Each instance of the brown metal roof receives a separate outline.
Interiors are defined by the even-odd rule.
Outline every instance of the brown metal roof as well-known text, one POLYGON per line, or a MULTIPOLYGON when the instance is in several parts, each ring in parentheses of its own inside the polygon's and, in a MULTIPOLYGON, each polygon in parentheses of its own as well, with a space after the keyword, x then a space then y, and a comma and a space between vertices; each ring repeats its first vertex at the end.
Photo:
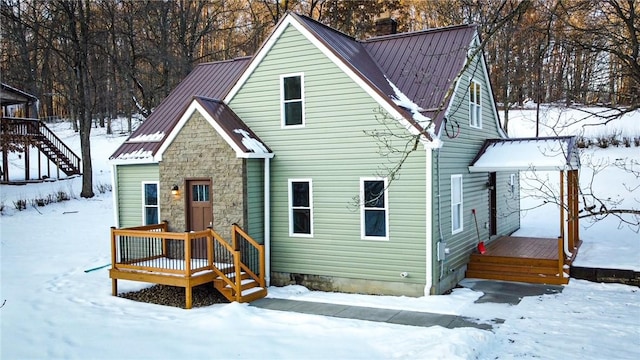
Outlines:
POLYGON ((268 147, 224 102, 220 100, 197 96, 193 99, 200 104, 233 142, 246 154, 254 153, 255 154, 265 154, 272 153, 268 147))
MULTIPOLYGON (((448 90, 464 66, 468 50, 476 31, 474 24, 390 35, 359 41, 308 17, 291 13, 293 17, 359 76, 364 81, 404 115, 419 131, 423 130, 407 111, 394 102, 396 95, 389 81, 423 110, 422 114, 435 120, 436 131, 440 126, 450 100, 445 98, 448 90)), ((249 57, 233 60, 199 65, 165 98, 151 115, 111 157, 113 159, 137 152, 154 155, 173 128, 194 96, 199 96, 203 99, 220 99, 225 96, 249 64, 249 57)), ((225 105, 218 101, 215 106, 210 102, 211 112, 222 111, 219 115, 225 119, 220 125, 227 122, 229 126, 242 125, 237 129, 243 129, 255 139, 253 132, 225 105)), ((242 139, 235 135, 234 142, 242 139)))
MULTIPOLYGON (((464 66, 468 50, 476 30, 476 25, 465 25, 396 34, 372 38, 365 41, 359 41, 325 25, 305 16, 292 14, 321 41, 377 91, 392 103, 396 93, 389 84, 389 80, 405 95, 421 108, 426 110, 422 114, 435 120, 436 129, 439 128, 450 99, 444 99, 447 91, 464 66), (437 108, 443 111, 433 110, 437 108)), ((417 127, 409 113, 405 112, 406 117, 417 127)))
POLYGON ((445 99, 448 90, 465 65, 467 54, 476 31, 476 25, 462 25, 452 27, 433 29, 416 32, 391 35, 374 38, 366 41, 364 45, 388 78, 408 97, 421 108, 427 110, 423 114, 435 120, 438 129, 450 99, 445 99))
POLYGON ((199 64, 156 108, 151 114, 115 152, 111 155, 110 159, 115 159, 119 157, 127 157, 127 154, 149 152, 154 156, 167 136, 176 125, 182 113, 195 96, 202 96, 208 98, 223 98, 228 92, 249 62, 250 58, 246 57, 225 61, 199 64), (155 134, 164 134, 163 138, 159 140, 157 138, 152 141, 130 141, 135 138, 140 139, 155 134))

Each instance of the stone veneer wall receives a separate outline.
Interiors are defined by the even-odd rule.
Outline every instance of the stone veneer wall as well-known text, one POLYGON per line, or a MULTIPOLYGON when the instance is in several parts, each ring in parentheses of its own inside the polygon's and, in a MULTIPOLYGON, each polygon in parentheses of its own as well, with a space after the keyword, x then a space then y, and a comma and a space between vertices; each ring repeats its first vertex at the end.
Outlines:
POLYGON ((167 148, 159 165, 160 179, 160 205, 162 220, 169 220, 169 231, 180 232, 185 231, 186 227, 186 193, 185 179, 202 178, 211 179, 211 198, 213 206, 213 229, 228 241, 231 241, 231 224, 236 223, 245 229, 246 209, 245 211, 246 195, 245 166, 244 159, 236 157, 235 151, 227 144, 197 110, 186 123, 169 147, 167 148), (177 200, 171 193, 172 184, 178 184, 180 188, 180 196, 177 200))

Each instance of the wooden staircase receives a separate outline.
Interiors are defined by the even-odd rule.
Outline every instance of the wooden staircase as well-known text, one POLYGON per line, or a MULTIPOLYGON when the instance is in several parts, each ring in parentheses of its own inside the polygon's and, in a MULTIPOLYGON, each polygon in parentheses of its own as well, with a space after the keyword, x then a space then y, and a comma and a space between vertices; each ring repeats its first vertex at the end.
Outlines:
POLYGON ((471 254, 466 273, 466 277, 473 278, 521 282, 560 285, 569 283, 568 266, 558 259, 562 254, 558 248, 559 242, 555 239, 541 239, 507 237, 497 240, 487 245, 485 255, 476 252, 471 254))
MULTIPOLYGON (((217 276, 214 280, 214 287, 224 296, 230 301, 245 302, 250 302, 265 297, 267 293, 266 285, 265 281, 264 246, 258 244, 243 230, 236 223, 232 227, 232 242, 229 244, 225 242, 218 242, 221 246, 225 248, 226 255, 231 255, 232 264, 212 266, 217 276), (253 251, 253 256, 249 254, 253 251)), ((215 239, 220 239, 218 235, 212 230, 215 239)))
POLYGON ((48 159, 57 165, 59 169, 69 176, 81 174, 80 168, 80 158, 43 123, 39 121, 38 132, 35 138, 37 148, 46 155, 48 159))
POLYGON ((226 272, 226 276, 234 283, 232 284, 227 283, 222 276, 218 276, 214 281, 214 287, 226 298, 230 301, 245 302, 251 302, 263 298, 267 295, 267 289, 246 272, 242 271, 240 272, 239 281, 236 281, 236 272, 234 268, 229 268, 223 272, 226 272))
MULTIPOLYGON (((0 134, 3 138, 3 141, 14 143, 21 145, 25 144, 35 146, 52 162, 65 174, 69 176, 81 174, 81 159, 60 139, 42 122, 37 119, 2 117, 0 120, 0 134)), ((6 161, 3 157, 3 167, 7 167, 6 161)), ((28 151, 25 156, 28 157, 28 151)))

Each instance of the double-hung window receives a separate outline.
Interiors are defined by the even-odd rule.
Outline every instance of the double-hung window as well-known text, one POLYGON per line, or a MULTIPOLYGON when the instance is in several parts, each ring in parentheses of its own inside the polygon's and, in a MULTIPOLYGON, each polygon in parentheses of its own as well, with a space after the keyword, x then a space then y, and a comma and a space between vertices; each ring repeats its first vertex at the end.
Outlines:
POLYGON ((147 183, 143 183, 143 225, 159 224, 159 213, 158 190, 158 183, 154 182, 147 183))
POLYGON ((454 234, 463 231, 463 182, 462 175, 451 175, 451 213, 452 233, 454 234))
POLYGON ((281 75, 281 95, 282 103, 281 107, 282 117, 282 127, 296 127, 304 126, 304 78, 302 74, 281 75))
POLYGON ((481 95, 481 87, 480 83, 472 80, 469 87, 469 106, 470 126, 476 128, 482 128, 482 118, 481 95))
POLYGON ((361 206, 361 236, 363 239, 382 240, 387 240, 389 232, 388 207, 387 179, 361 179, 361 188, 360 192, 361 206))
POLYGON ((313 237, 313 208, 312 185, 312 181, 309 179, 289 179, 289 230, 290 236, 313 237))

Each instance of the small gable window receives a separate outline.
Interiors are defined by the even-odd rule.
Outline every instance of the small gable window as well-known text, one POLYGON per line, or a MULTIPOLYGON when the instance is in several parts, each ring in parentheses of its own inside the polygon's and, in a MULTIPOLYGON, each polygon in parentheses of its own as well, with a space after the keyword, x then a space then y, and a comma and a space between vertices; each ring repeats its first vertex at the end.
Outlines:
POLYGON ((304 236, 309 237, 313 236, 313 211, 312 188, 312 182, 310 179, 294 180, 289 179, 289 224, 290 236, 304 236))
POLYGON ((283 127, 304 126, 304 80, 302 74, 294 74, 292 75, 285 75, 281 77, 282 117, 282 123, 283 127))
POLYGON ((143 221, 144 225, 159 224, 159 216, 158 193, 158 183, 143 183, 143 221))
POLYGON ((361 235, 363 239, 384 240, 388 239, 388 212, 387 183, 386 179, 361 179, 361 192, 360 196, 361 202, 361 235))
POLYGON ((469 108, 470 122, 470 126, 476 128, 482 128, 482 117, 481 94, 481 87, 480 83, 472 80, 469 87, 469 108))
POLYGON ((463 231, 463 182, 462 175, 451 175, 451 213, 452 233, 454 234, 463 231))

